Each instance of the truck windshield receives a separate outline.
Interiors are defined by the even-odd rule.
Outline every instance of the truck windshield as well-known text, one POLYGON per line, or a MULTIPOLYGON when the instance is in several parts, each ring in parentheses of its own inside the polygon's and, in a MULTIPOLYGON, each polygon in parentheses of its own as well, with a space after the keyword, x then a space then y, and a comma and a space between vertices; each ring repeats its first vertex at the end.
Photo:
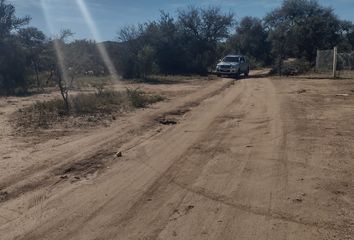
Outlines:
POLYGON ((237 62, 238 63, 239 62, 239 58, 237 57, 225 57, 223 60, 223 62, 237 62))

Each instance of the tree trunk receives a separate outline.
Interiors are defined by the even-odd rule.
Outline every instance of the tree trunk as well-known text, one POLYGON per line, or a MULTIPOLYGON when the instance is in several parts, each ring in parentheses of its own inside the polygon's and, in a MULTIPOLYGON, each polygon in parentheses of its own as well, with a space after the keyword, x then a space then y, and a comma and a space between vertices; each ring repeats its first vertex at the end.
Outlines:
POLYGON ((280 77, 282 74, 282 65, 283 59, 282 61, 282 56, 279 56, 278 63, 278 73, 280 77))
POLYGON ((69 100, 68 91, 67 87, 63 86, 63 81, 62 77, 60 73, 58 73, 58 83, 61 95, 63 99, 65 105, 65 109, 68 114, 70 110, 69 100))
POLYGON ((38 63, 34 61, 33 62, 34 70, 36 75, 37 91, 39 92, 41 90, 41 86, 39 78, 39 70, 38 63))

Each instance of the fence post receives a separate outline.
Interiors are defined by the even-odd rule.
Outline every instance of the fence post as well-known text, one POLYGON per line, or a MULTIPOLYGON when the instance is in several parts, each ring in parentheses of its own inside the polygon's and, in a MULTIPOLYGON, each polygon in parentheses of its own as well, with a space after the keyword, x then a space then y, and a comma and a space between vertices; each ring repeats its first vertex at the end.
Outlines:
POLYGON ((319 72, 319 57, 320 51, 317 49, 316 61, 315 72, 319 72))
POLYGON ((333 54, 333 78, 336 78, 337 64, 337 47, 334 47, 333 54))

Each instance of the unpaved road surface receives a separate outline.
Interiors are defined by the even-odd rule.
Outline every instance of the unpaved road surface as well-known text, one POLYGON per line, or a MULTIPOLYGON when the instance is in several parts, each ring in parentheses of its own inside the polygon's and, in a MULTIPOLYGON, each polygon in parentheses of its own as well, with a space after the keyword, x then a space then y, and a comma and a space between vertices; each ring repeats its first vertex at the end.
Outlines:
POLYGON ((132 113, 108 127, 64 138, 61 143, 55 142, 44 143, 36 151, 23 153, 1 160, 0 191, 0 239, 52 239, 101 239, 143 240, 158 239, 230 239, 273 239, 354 239, 354 92, 354 83, 347 81, 267 78, 261 76, 237 81, 222 79, 201 85, 191 92, 177 96, 173 100, 155 105, 151 108, 132 113), (21 168, 17 169, 10 163, 17 155, 22 157, 21 168), (113 155, 119 149, 124 155, 118 158, 113 155))

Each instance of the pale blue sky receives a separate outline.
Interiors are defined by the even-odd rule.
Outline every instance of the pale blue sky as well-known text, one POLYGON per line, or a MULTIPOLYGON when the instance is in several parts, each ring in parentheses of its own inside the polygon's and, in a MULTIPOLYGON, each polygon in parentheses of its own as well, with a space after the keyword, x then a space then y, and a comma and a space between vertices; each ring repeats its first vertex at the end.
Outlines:
MULTIPOLYGON (((98 28, 103 40, 115 40, 117 31, 123 26, 140 23, 150 20, 156 20, 159 16, 159 11, 162 10, 174 14, 177 9, 185 7, 189 5, 200 6, 219 6, 226 12, 233 12, 238 19, 248 15, 259 17, 263 17, 265 13, 273 9, 281 4, 281 0, 184 0, 84 0, 98 28)), ((47 5, 48 14, 54 32, 58 32, 62 29, 70 28, 75 33, 75 38, 93 38, 85 21, 81 15, 76 0, 43 0, 47 5)), ((30 15, 32 18, 31 25, 36 26, 50 36, 50 32, 41 7, 41 0, 8 0, 6 1, 15 5, 19 16, 30 15)), ((354 21, 354 0, 320 0, 319 2, 325 6, 331 6, 340 18, 354 21)))

